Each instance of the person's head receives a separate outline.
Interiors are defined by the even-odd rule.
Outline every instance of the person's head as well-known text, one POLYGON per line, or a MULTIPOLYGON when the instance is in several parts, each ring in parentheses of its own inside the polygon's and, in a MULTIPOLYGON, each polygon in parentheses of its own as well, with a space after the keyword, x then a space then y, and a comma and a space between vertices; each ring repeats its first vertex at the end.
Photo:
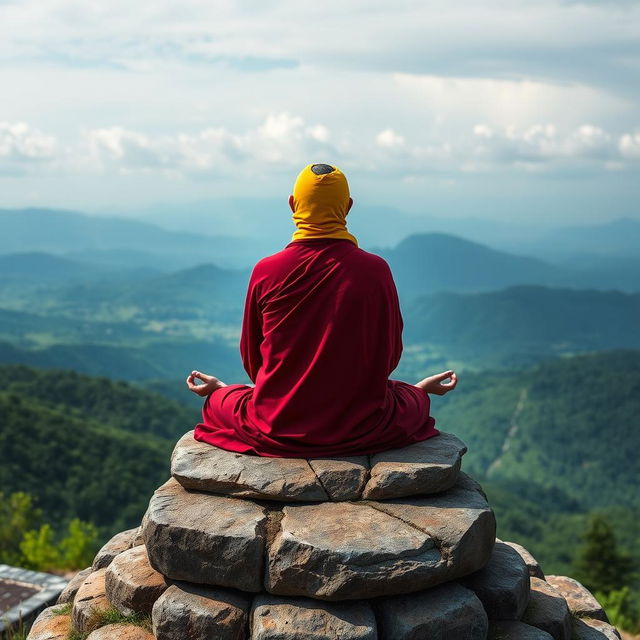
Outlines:
POLYGON ((353 204, 346 177, 337 167, 326 164, 311 164, 304 168, 297 177, 289 203, 297 229, 292 239, 315 238, 346 238, 357 244, 356 239, 346 230, 346 217, 353 204))
POLYGON ((315 208, 329 206, 344 209, 345 218, 354 203, 350 196, 348 183, 346 177, 337 167, 326 164, 311 164, 304 168, 299 174, 294 185, 293 193, 289 197, 289 205, 295 217, 297 210, 310 207, 315 208))

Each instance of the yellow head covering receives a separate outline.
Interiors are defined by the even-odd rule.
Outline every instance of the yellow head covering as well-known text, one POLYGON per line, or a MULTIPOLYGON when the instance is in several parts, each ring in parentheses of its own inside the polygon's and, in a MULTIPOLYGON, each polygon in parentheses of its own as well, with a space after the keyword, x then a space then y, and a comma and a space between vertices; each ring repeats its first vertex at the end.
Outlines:
POLYGON ((304 168, 297 177, 293 190, 294 206, 293 220, 297 228, 292 237, 292 241, 314 238, 337 238, 348 239, 358 246, 356 238, 347 230, 346 219, 350 196, 348 184, 345 175, 336 167, 331 167, 333 171, 318 174, 311 170, 314 166, 323 166, 328 171, 330 167, 325 165, 315 165, 311 164, 304 168))

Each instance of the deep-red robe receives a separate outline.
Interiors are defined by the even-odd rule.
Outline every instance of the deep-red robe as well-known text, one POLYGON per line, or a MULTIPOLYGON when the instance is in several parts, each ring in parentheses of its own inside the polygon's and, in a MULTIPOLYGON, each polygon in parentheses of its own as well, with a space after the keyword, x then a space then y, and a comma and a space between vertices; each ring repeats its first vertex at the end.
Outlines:
POLYGON ((281 251, 258 262, 251 275, 245 304, 240 350, 245 369, 256 387, 233 383, 208 395, 203 410, 203 422, 196 427, 194 438, 228 450, 274 457, 317 457, 367 454, 407 445, 439 434, 430 415, 430 396, 413 385, 388 378, 399 362, 402 350, 402 320, 396 288, 387 262, 343 239, 293 240, 281 251))

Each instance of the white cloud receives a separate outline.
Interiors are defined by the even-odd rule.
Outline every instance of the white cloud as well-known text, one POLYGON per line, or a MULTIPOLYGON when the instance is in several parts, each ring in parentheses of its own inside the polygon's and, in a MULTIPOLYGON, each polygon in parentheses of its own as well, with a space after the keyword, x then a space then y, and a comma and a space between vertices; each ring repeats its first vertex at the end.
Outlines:
POLYGON ((618 145, 621 155, 625 158, 639 160, 640 158, 640 132, 626 134, 620 137, 618 145))
POLYGON ((23 122, 0 122, 0 159, 9 162, 41 162, 50 160, 55 156, 56 148, 56 141, 55 137, 45 134, 23 122))
POLYGON ((391 149, 404 146, 405 142, 405 138, 394 131, 394 130, 389 128, 382 131, 376 136, 376 144, 380 147, 391 149))

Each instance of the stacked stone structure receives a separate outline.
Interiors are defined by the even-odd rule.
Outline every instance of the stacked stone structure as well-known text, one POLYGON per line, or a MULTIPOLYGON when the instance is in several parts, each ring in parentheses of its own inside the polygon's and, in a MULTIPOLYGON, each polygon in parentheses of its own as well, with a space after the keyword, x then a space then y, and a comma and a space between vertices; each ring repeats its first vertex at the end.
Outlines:
POLYGON ((172 457, 171 478, 154 493, 140 527, 117 535, 100 550, 91 567, 77 575, 60 597, 58 606, 46 610, 31 630, 30 640, 64 640, 71 631, 92 640, 394 640, 592 640, 620 638, 595 600, 580 584, 566 577, 545 577, 534 558, 521 546, 496 540, 495 517, 479 484, 459 470, 466 445, 449 433, 408 447, 370 456, 308 460, 257 457, 229 452, 195 441, 190 431, 177 443, 172 457))

